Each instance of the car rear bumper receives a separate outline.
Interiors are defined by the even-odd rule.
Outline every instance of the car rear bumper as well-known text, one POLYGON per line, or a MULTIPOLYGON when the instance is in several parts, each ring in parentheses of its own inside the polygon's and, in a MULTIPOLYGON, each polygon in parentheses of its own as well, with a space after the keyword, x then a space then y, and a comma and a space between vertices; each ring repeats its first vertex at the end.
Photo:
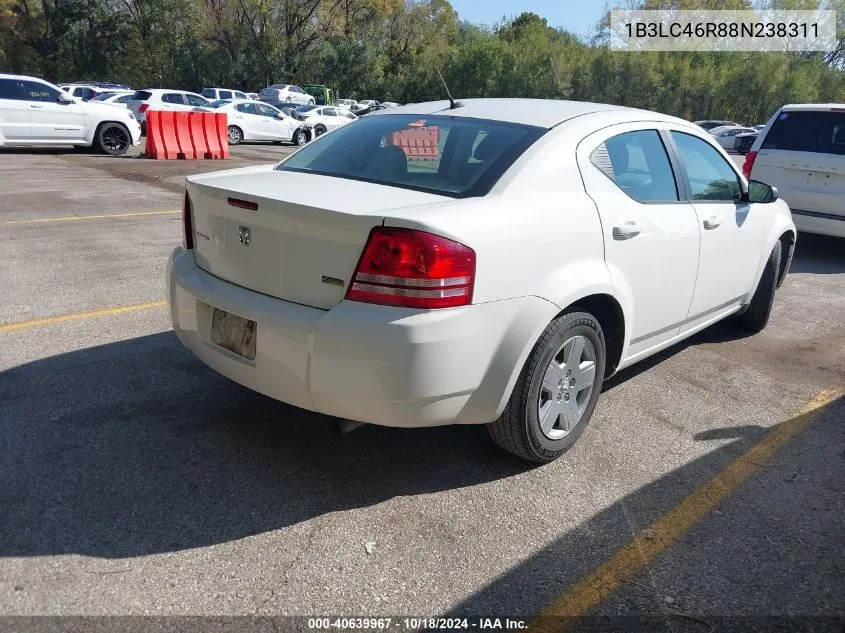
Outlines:
POLYGON ((309 410, 348 419, 395 427, 431 426, 456 423, 488 423, 498 418, 531 347, 559 309, 553 304, 535 296, 435 311, 423 311, 344 301, 327 311, 277 299, 221 280, 197 267, 192 251, 175 248, 168 263, 168 295, 173 326, 180 341, 208 366, 238 383, 276 399, 309 410), (211 342, 211 322, 215 307, 257 322, 255 360, 248 360, 211 342))
POLYGON ((845 237, 845 215, 839 215, 827 213, 810 212, 810 211, 792 209, 791 211, 794 223, 798 231, 837 237, 845 237))

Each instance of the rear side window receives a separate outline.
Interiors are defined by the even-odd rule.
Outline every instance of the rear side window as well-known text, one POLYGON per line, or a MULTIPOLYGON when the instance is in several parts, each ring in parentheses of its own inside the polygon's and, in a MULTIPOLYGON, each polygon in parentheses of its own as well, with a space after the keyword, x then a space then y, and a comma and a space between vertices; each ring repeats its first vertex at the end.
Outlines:
POLYGON ((520 155, 546 132, 546 128, 480 119, 446 116, 388 115, 364 118, 352 125, 342 126, 330 134, 322 136, 300 149, 278 166, 279 170, 319 174, 429 192, 457 198, 485 195, 520 155))
POLYGON ((723 157, 713 146, 701 139, 691 135, 672 131, 672 137, 680 153, 682 163, 690 184, 693 199, 699 201, 738 201, 741 195, 741 190, 738 177, 735 172, 723 157))
POLYGON ((132 100, 137 101, 146 101, 150 99, 153 94, 149 91, 145 91, 141 90, 135 92, 131 97, 132 100))
POLYGON ((761 149, 770 149, 835 154, 845 154, 845 112, 825 111, 783 111, 777 118, 763 140, 761 149))
POLYGON ((20 100, 21 96, 18 87, 18 83, 16 80, 8 79, 0 79, 0 99, 20 100))
POLYGON ((592 163, 630 197, 640 202, 673 202, 679 199, 675 178, 666 150, 657 130, 642 130, 618 135, 606 140, 593 151, 590 157, 592 163))

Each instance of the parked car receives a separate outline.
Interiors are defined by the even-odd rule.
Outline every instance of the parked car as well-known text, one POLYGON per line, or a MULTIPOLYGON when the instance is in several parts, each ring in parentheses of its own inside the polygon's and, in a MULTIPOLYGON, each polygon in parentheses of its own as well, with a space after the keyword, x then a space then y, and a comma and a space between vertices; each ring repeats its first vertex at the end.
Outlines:
POLYGON ((120 89, 108 88, 104 88, 99 86, 87 84, 64 84, 59 87, 67 93, 79 98, 84 101, 89 101, 103 94, 114 93, 120 89))
POLYGON ((247 98, 253 100, 259 100, 259 96, 258 93, 250 92, 246 94, 247 98))
POLYGON ((210 101, 240 99, 247 99, 248 97, 245 92, 230 89, 218 88, 204 88, 202 91, 202 96, 210 101))
POLYGON ((357 101, 350 99, 337 99, 337 105, 346 109, 352 111, 355 106, 357 105, 357 101))
POLYGON ((696 121, 695 124, 704 129, 709 131, 717 127, 724 126, 736 126, 740 125, 732 121, 714 120, 703 120, 701 121, 696 121))
POLYGON ((140 142, 140 127, 133 113, 126 109, 91 101, 86 102, 41 79, 25 76, 0 74, 0 146, 32 146, 36 145, 94 147, 96 151, 112 155, 123 155, 129 147, 140 142))
POLYGON ((128 100, 136 93, 133 91, 116 91, 114 92, 105 92, 92 99, 92 101, 106 103, 114 105, 120 105, 128 108, 128 100))
POLYGON ((742 133, 735 136, 735 138, 733 150, 739 154, 747 154, 758 136, 758 132, 753 132, 751 133, 742 133))
POLYGON ((495 443, 526 459, 543 463, 557 458, 575 442, 592 416, 605 378, 729 316, 738 327, 757 332, 767 324, 776 287, 783 280, 796 235, 787 205, 765 184, 747 181, 711 136, 689 122, 647 111, 581 102, 511 99, 466 99, 456 113, 437 101, 379 112, 313 141, 277 164, 187 177, 184 205, 184 243, 173 251, 167 266, 169 310, 178 339, 207 365, 244 386, 293 405, 348 420, 401 427, 486 423, 495 443), (421 127, 449 141, 435 159, 419 160, 389 141, 395 134, 421 127))
POLYGON ((126 102, 135 115, 140 123, 144 134, 146 133, 146 110, 190 111, 195 108, 207 105, 210 101, 195 93, 186 91, 166 89, 146 89, 136 91, 132 97, 126 102))
POLYGON ((298 119, 306 122, 313 128, 315 136, 319 136, 324 133, 351 122, 359 117, 344 108, 332 106, 320 106, 314 107, 304 106, 297 111, 298 119))
POLYGON ((401 104, 394 102, 381 102, 380 105, 384 108, 388 108, 397 107, 401 104))
POLYGON ((315 100, 313 96, 308 94, 300 86, 285 84, 275 84, 260 91, 259 96, 260 99, 274 106, 279 103, 294 103, 310 105, 315 105, 315 100))
POLYGON ((242 100, 219 100, 202 107, 195 108, 196 111, 205 111, 224 112, 227 116, 229 145, 236 145, 243 141, 261 141, 290 142, 301 146, 308 142, 314 134, 310 127, 268 104, 247 99, 242 100))
POLYGON ((781 197, 789 204, 796 226, 801 231, 845 238, 845 104, 789 104, 780 108, 760 133, 746 157, 743 171, 748 177, 764 181, 776 187, 781 197))
POLYGON ((733 150, 735 142, 736 136, 740 134, 750 133, 754 133, 754 129, 740 126, 735 127, 722 127, 714 128, 710 133, 723 148, 727 150, 733 150))

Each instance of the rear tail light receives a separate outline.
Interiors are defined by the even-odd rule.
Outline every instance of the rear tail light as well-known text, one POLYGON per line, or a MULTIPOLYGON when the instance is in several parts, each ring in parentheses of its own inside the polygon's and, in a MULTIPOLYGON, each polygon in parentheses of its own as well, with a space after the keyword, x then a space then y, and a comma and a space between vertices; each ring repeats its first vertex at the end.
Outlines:
POLYGON ((149 108, 149 104, 147 103, 142 103, 139 107, 139 113, 143 113, 149 108))
POLYGON ((749 151, 746 155, 744 163, 742 167, 742 171, 747 180, 751 178, 751 172, 758 152, 754 151, 749 151))
POLYGON ((471 248, 447 238, 426 232, 402 228, 376 227, 371 232, 346 296, 348 300, 384 305, 423 309, 430 309, 462 306, 471 304, 476 266, 476 254, 471 248))
POLYGON ((187 191, 185 193, 182 212, 183 228, 183 247, 186 249, 194 249, 192 219, 192 203, 187 191))

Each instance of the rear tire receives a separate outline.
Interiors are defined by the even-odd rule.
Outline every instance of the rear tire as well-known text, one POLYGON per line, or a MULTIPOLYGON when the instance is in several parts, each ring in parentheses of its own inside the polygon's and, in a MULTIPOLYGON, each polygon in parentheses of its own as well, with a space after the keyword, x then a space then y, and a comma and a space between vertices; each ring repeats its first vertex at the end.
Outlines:
POLYGON ((552 461, 560 456, 576 442, 590 420, 602 387, 606 360, 605 340, 600 324, 590 313, 574 311, 556 318, 545 330, 535 345, 521 371, 510 398, 499 419, 489 424, 487 428, 494 442, 505 450, 529 461, 543 463, 552 461))
POLYGON ((238 127, 233 125, 228 127, 228 141, 229 145, 238 145, 243 139, 243 132, 238 127))
POLYGON ((321 124, 319 124, 314 127, 314 135, 315 137, 319 136, 323 134, 327 131, 325 127, 321 124))
POLYGON ((762 331, 766 326, 770 316, 779 274, 782 254, 782 243, 778 240, 774 246, 757 287, 750 303, 737 317, 736 321, 738 326, 746 330, 756 333, 762 331))
POLYGON ((125 154, 131 144, 131 137, 129 132, 122 124, 111 122, 107 122, 100 125, 95 134, 94 147, 96 152, 114 156, 119 156, 125 154))

